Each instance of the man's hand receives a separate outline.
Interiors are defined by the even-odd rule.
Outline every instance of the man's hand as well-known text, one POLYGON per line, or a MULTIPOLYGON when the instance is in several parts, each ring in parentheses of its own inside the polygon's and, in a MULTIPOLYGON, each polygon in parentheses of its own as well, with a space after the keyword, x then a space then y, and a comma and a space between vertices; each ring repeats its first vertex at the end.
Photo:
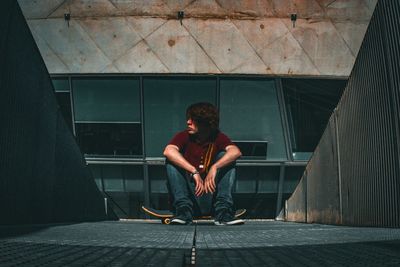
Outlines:
POLYGON ((217 173, 217 169, 214 164, 210 169, 205 179, 204 185, 205 191, 205 193, 214 193, 216 188, 215 178, 216 178, 217 173))
POLYGON ((203 181, 200 175, 200 174, 196 173, 198 174, 193 175, 193 178, 195 182, 195 195, 198 197, 202 195, 205 191, 205 189, 203 181))

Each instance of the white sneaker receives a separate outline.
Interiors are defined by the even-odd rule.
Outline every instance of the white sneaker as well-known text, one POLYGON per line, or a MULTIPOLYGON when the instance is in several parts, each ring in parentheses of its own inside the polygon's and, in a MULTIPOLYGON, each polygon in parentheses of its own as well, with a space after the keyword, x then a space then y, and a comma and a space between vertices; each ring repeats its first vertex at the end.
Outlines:
POLYGON ((218 226, 229 225, 240 225, 245 223, 246 222, 242 219, 234 219, 230 221, 214 221, 214 224, 218 226))
POLYGON ((184 220, 177 218, 173 218, 170 223, 170 224, 175 225, 186 225, 191 223, 184 220))

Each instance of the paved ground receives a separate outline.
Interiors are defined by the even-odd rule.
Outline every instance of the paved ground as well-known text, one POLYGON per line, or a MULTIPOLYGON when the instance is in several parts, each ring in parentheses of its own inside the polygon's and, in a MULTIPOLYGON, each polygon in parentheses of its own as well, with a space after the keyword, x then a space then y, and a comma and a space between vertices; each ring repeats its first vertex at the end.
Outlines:
POLYGON ((153 221, 126 221, 124 222, 105 222, 27 227, 0 227, 0 266, 190 266, 192 256, 194 256, 196 266, 359 266, 400 266, 400 229, 343 227, 313 224, 304 224, 268 221, 249 221, 243 226, 220 227, 205 223, 188 226, 177 226, 163 225, 153 221))

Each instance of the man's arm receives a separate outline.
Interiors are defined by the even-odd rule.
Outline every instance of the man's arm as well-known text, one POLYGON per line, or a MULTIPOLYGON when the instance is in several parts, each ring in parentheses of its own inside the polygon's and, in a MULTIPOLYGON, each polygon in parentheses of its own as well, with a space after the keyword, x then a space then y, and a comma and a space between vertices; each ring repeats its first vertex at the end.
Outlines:
POLYGON ((206 177, 204 185, 205 187, 205 192, 207 193, 211 193, 215 192, 216 186, 215 182, 215 178, 217 173, 217 170, 223 167, 228 165, 233 162, 242 155, 240 150, 239 149, 236 145, 229 145, 225 148, 226 152, 222 158, 221 158, 216 162, 212 165, 206 177))
MULTIPOLYGON (((188 162, 182 155, 179 150, 179 147, 175 145, 170 144, 169 143, 164 150, 163 155, 170 161, 175 165, 181 168, 182 168, 190 173, 194 173, 198 170, 188 162)), ((196 174, 192 176, 194 180, 196 185, 195 188, 195 192, 196 196, 199 196, 203 194, 204 190, 203 180, 202 179, 199 173, 196 174)))
POLYGON ((229 145, 225 148, 226 152, 223 157, 216 162, 214 163, 212 167, 214 167, 217 169, 219 169, 230 164, 231 163, 235 161, 242 155, 240 150, 239 149, 236 145, 229 145))
POLYGON ((190 173, 194 173, 197 169, 188 162, 182 155, 179 150, 178 146, 170 144, 168 145, 167 145, 163 153, 164 156, 175 165, 179 167, 184 169, 190 173))

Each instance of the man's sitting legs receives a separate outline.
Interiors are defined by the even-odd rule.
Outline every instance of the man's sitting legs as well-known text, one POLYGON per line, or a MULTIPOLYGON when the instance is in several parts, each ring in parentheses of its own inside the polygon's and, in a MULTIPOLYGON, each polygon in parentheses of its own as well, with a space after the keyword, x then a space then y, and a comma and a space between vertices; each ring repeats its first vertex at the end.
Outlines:
MULTIPOLYGON (((217 189, 215 193, 215 201, 214 205, 215 209, 215 225, 224 225, 243 224, 244 222, 243 220, 235 218, 235 211, 232 194, 236 178, 236 173, 235 164, 233 163, 219 170, 217 174, 216 180, 217 186, 216 184, 217 189)), ((222 152, 217 155, 217 160, 223 156, 225 152, 222 152)))
POLYGON ((171 221, 172 224, 190 224, 192 221, 193 207, 193 203, 190 196, 192 194, 190 189, 188 180, 183 170, 169 163, 166 164, 168 180, 170 194, 172 195, 173 201, 173 206, 175 210, 175 217, 171 221))

